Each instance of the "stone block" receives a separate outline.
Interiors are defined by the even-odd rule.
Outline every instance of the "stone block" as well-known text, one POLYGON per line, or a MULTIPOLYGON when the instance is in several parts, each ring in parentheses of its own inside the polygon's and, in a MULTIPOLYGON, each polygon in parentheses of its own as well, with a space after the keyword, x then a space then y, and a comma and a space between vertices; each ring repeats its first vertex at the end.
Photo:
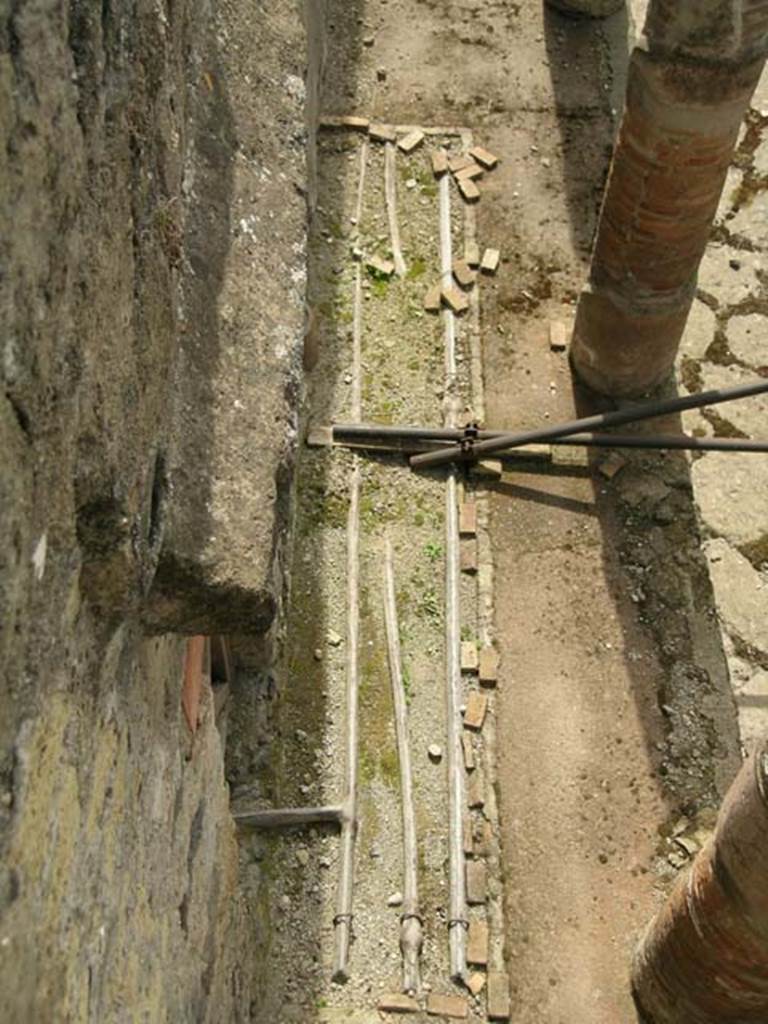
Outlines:
POLYGON ((712 534, 724 537, 735 546, 741 547, 760 541, 768 535, 768 458, 753 453, 723 452, 709 452, 692 463, 691 474, 697 504, 703 521, 712 534))
POLYGON ((717 538, 706 542, 703 546, 709 565, 718 612, 727 632, 764 655, 768 654, 768 589, 765 585, 763 576, 752 566, 750 562, 723 538, 717 538))
POLYGON ((727 324, 727 341, 729 350, 743 363, 756 368, 768 365, 768 318, 761 314, 755 314, 731 316, 727 324))

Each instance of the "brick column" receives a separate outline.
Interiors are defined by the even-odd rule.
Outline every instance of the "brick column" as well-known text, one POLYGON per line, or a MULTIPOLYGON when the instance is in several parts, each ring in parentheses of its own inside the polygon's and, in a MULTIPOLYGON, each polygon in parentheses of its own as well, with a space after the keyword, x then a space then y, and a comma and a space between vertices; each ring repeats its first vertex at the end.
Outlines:
POLYGON ((683 879, 647 932, 635 957, 633 987, 642 1024, 744 1024, 768 1021, 768 793, 768 743, 745 763, 722 807, 714 837, 696 859, 689 876, 683 879))
POLYGON ((588 285, 580 297, 571 349, 572 364, 578 375, 596 390, 615 396, 639 396, 659 385, 670 373, 695 290, 697 268, 704 252, 743 115, 763 68, 768 40, 768 0, 700 0, 696 4, 670 0, 651 0, 643 33, 630 58, 625 108, 601 211, 588 285))

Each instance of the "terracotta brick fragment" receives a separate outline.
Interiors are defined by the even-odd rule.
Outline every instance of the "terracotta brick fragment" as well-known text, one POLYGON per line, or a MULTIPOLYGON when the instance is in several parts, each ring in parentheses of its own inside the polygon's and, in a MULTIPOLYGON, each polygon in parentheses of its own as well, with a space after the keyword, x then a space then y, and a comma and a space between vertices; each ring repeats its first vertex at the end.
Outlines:
POLYGON ((431 161, 433 174, 437 177, 444 175, 448 170, 448 157, 446 151, 441 149, 431 151, 431 161))
POLYGON ((475 765, 475 760, 474 749, 471 735, 466 731, 462 733, 462 739, 463 757, 465 768, 468 772, 474 771, 475 765))
POLYGON ((368 129, 369 137, 373 140, 379 142, 385 142, 396 143, 397 139, 396 133, 392 127, 384 124, 371 124, 368 129))
POLYGON ((472 641, 461 641, 460 656, 461 671, 476 672, 479 666, 477 647, 476 643, 472 641))
POLYGON ((375 255, 366 260, 366 267, 378 274, 387 277, 391 277, 394 273, 395 267, 392 261, 376 255, 375 255))
POLYGON ((484 796, 484 782, 481 772, 476 769, 469 777, 467 791, 467 798, 469 809, 482 809, 485 803, 484 796))
POLYGON ((460 286, 465 289, 469 288, 474 284, 476 277, 476 272, 472 270, 464 260, 458 258, 453 261, 452 266, 453 275, 460 286))
POLYGON ((473 996, 477 996, 483 989, 486 983, 486 976, 480 972, 474 972, 468 977, 467 986, 473 996))
POLYGON ((464 154, 453 156, 448 162, 448 167, 455 176, 460 171, 469 167, 474 163, 473 159, 464 154))
POLYGON ((429 288, 424 297, 423 303, 425 311, 430 312, 439 312, 442 300, 441 293, 441 284, 438 282, 429 288))
POLYGON ((459 531, 461 535, 468 536, 475 536, 477 531, 477 521, 476 506, 474 501, 463 501, 460 507, 459 514, 459 531))
POLYGON ((497 683, 498 673, 499 655, 497 650, 491 645, 482 648, 480 652, 479 661, 479 677, 481 682, 488 684, 493 684, 497 683))
POLYGON ((483 167, 489 170, 493 169, 499 163, 499 158, 494 154, 483 147, 479 146, 474 146, 469 152, 469 156, 483 167))
POLYGON ((475 202, 479 200, 480 196, 480 191, 474 181, 464 178, 457 178, 457 184, 462 197, 468 202, 475 202))
POLYGON ((342 117, 341 122, 345 127, 361 131, 368 131, 370 126, 370 122, 368 118, 353 115, 350 115, 342 117))
POLYGON ((467 961, 471 964, 484 966, 488 964, 489 931, 487 922, 483 920, 471 920, 469 926, 467 940, 467 961))
POLYGON ((454 285, 448 285, 442 287, 441 295, 444 302, 454 313, 463 313, 468 309, 469 301, 466 295, 454 285))
POLYGON ((482 729, 487 711, 488 699, 487 694, 474 690, 468 696, 464 720, 465 727, 475 730, 482 729))
POLYGON ((419 128, 414 130, 398 140, 398 146, 403 153, 409 154, 416 150, 422 143, 425 137, 424 133, 419 128))
POLYGON ((472 856, 474 851, 474 846, 472 822, 470 817, 466 816, 463 820, 462 825, 462 830, 463 852, 468 856, 472 856))
POLYGON ((468 166, 463 168, 457 172, 455 176, 458 180, 462 179, 471 180, 475 180, 480 178, 483 176, 484 172, 482 167, 475 163, 472 163, 468 166))
POLYGON ((462 572, 471 574, 476 573, 478 568, 477 545, 474 539, 470 538, 462 538, 460 541, 460 568, 462 572))
POLYGON ((550 321, 549 326, 549 342, 551 351, 564 351, 567 347, 567 332, 566 325, 561 321, 550 321))
POLYGON ((379 1011, 394 1013, 409 1013, 418 1012, 419 1008, 419 1004, 413 999, 407 995, 400 993, 389 993, 384 995, 378 1000, 377 1007, 379 1011))
POLYGON ((475 848, 475 854, 479 857, 489 857, 492 852, 494 834, 492 823, 484 819, 481 824, 477 837, 477 845, 475 848))
POLYGON ((480 254, 479 247, 477 242, 467 242, 465 245, 464 259, 468 266, 475 269, 479 266, 480 260, 480 254))
POLYGON ((468 1004, 465 997, 457 995, 444 995, 436 993, 430 993, 427 999, 426 1010, 428 1015, 445 1017, 453 1019, 466 1019, 468 1015, 468 1004))
POLYGON ((480 269, 483 273, 490 274, 495 274, 498 268, 500 260, 500 253, 498 249, 487 248, 484 253, 481 262, 480 269))
POLYGON ((471 905, 480 905, 486 903, 487 893, 487 870, 484 861, 480 859, 466 861, 466 888, 467 902, 471 905))

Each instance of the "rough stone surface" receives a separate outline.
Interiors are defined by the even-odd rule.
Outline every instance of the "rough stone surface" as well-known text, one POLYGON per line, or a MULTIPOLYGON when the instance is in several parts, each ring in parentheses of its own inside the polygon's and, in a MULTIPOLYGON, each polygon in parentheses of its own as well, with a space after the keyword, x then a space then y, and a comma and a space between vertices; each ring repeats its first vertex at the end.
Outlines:
POLYGON ((738 210, 729 220, 727 226, 730 234, 748 238, 751 244, 757 244, 763 248, 768 242, 768 194, 762 190, 742 204, 738 210))
MULTIPOLYGON (((715 422, 715 434, 722 435, 724 431, 732 436, 763 438, 765 434, 765 425, 768 421, 768 396, 762 394, 717 406, 705 411, 705 417, 715 422)), ((699 374, 700 385, 702 390, 729 388, 750 382, 755 379, 755 372, 735 364, 721 365, 707 362, 701 366, 699 374)))
POLYGON ((455 995, 445 995, 431 992, 427 999, 426 1009, 428 1015, 445 1017, 452 1019, 464 1019, 469 1015, 466 997, 455 995))
POLYGON ((714 244, 708 246, 698 270, 698 288, 713 300, 719 306, 733 306, 751 297, 757 296, 761 290, 758 272, 763 269, 764 261, 760 254, 741 250, 727 245, 714 244))
POLYGON ((709 452, 693 463, 691 471, 693 485, 697 489, 699 509, 705 526, 714 534, 722 536, 734 545, 739 546, 760 540, 768 535, 768 459, 752 453, 709 452))
MULTIPOLYGON (((264 628, 280 603, 279 542, 287 511, 302 337, 302 243, 308 190, 305 77, 308 47, 297 5, 286 0, 257 11, 229 3, 59 4, 43 0, 6 10, 0 72, 2 278, 0 282, 0 508, 0 919, 0 1019, 11 1021, 242 1021, 259 987, 259 950, 266 927, 238 891, 239 858, 211 689, 204 686, 198 731, 191 738, 180 709, 184 641, 172 634, 148 640, 143 622, 165 629, 264 628), (281 224, 271 224, 266 205, 281 207, 281 224)), ((247 866, 256 895, 260 866, 247 866)))
POLYGON ((704 302, 697 300, 692 305, 680 345, 680 354, 695 359, 702 359, 714 339, 716 324, 715 314, 704 302))
POLYGON ((214 87, 201 125, 195 167, 182 181, 182 197, 199 205, 199 213, 185 224, 189 255, 181 264, 177 309, 180 347, 172 412, 177 443, 166 456, 170 498, 159 567, 145 619, 152 631, 249 632, 269 627, 279 607, 285 568, 285 549, 304 349, 307 225, 307 202, 313 203, 310 161, 313 142, 307 123, 308 94, 305 79, 307 44, 295 2, 285 1, 254 19, 232 4, 220 23, 228 40, 210 74, 214 87))
POLYGON ((764 656, 768 653, 768 580, 765 574, 756 570, 745 557, 728 544, 726 540, 720 538, 705 542, 704 548, 709 564, 719 614, 728 633, 750 649, 764 656))
POLYGON ((751 314, 743 316, 734 316, 729 319, 727 326, 727 341, 730 352, 740 361, 752 367, 760 367, 768 365, 768 318, 762 314, 751 314))
POLYGON ((495 972, 490 972, 488 976, 488 994, 487 999, 488 1015, 491 1020, 509 1020, 511 1013, 511 1004, 509 978, 505 973, 495 972))

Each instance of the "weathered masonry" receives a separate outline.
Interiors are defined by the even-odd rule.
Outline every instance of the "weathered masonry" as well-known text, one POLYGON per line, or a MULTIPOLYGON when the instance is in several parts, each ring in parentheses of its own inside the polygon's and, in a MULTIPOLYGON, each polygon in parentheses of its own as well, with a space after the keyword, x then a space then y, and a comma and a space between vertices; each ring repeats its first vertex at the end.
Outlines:
MULTIPOLYGON (((229 723, 235 734, 230 777, 238 781, 237 718, 246 712, 237 691, 261 694, 259 646, 279 622, 301 382, 307 219, 313 200, 313 151, 323 3, 106 3, 37 1, 7 8, 0 21, 1 224, 0 575, 0 1017, 6 1021, 225 1020, 245 1020, 259 986, 258 878, 251 870, 244 890, 216 711, 227 691, 198 673, 196 698, 182 707, 186 635, 234 634, 234 648, 252 650, 231 683, 229 723)), ((205 651, 193 640, 189 658, 205 651)))

